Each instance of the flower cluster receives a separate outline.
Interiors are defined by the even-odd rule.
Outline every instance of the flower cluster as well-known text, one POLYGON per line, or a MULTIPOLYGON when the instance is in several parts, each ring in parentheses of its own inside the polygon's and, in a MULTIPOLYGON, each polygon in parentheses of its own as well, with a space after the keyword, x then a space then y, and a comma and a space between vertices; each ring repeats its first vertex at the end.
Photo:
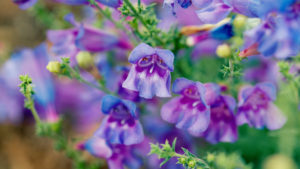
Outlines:
MULTIPOLYGON (((246 147, 252 147, 254 138, 251 132, 265 139, 271 139, 267 133, 276 134, 281 133, 271 131, 280 129, 288 122, 287 128, 296 124, 288 121, 290 114, 281 112, 284 108, 283 104, 291 102, 291 109, 298 109, 300 97, 299 55, 300 49, 300 0, 279 0, 275 3, 270 0, 52 0, 55 5, 63 4, 80 6, 80 12, 68 13, 62 22, 68 25, 59 29, 47 28, 45 42, 33 49, 24 48, 16 52, 0 67, 0 123, 9 122, 20 124, 23 119, 29 118, 21 105, 23 101, 17 86, 19 75, 27 74, 32 78, 21 76, 21 91, 26 98, 25 106, 31 110, 40 130, 44 123, 52 123, 70 117, 71 129, 83 135, 84 140, 76 141, 74 160, 83 161, 81 155, 84 150, 98 158, 104 159, 110 169, 119 169, 158 168, 162 163, 164 168, 215 168, 226 165, 231 169, 239 168, 246 169, 251 168, 237 155, 226 156, 222 151, 216 155, 209 153, 204 161, 193 154, 209 150, 222 141, 233 146, 225 148, 233 155, 237 149, 246 154, 248 150, 239 145, 244 143, 246 147), (293 101, 282 99, 284 94, 290 89, 293 101), (176 137, 178 145, 168 145, 176 137), (147 156, 148 152, 158 155, 159 159, 153 156, 147 156), (276 59, 282 59, 278 68, 276 59), (99 128, 90 135, 96 125, 99 128), (239 138, 244 142, 236 145, 239 138), (250 130, 249 127, 265 130, 250 130), (160 142, 150 146, 149 142, 160 142), (232 159, 239 162, 226 161, 232 159), (288 83, 286 88, 284 82, 288 83)), ((12 0, 22 9, 30 8, 33 16, 37 13, 34 3, 43 4, 42 0, 12 0)), ((70 141, 61 132, 41 134, 64 142, 64 150, 72 152, 67 145, 70 141)), ((267 154, 279 148, 270 148, 265 151, 259 149, 251 154, 267 154)), ((254 167, 259 168, 262 160, 258 160, 254 167)), ((257 158, 244 156, 249 161, 257 158)), ((283 143, 285 138, 275 137, 283 143)))

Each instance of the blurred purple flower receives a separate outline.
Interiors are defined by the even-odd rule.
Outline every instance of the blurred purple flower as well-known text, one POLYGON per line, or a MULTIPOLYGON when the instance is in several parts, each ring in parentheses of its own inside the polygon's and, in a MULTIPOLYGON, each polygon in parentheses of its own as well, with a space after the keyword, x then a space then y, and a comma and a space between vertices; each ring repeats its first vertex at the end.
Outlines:
POLYGON ((245 57, 260 54, 264 56, 274 56, 283 59, 294 56, 298 54, 300 50, 300 37, 298 36, 300 32, 300 5, 296 3, 288 8, 284 13, 279 13, 273 14, 268 16, 264 22, 255 28, 245 32, 245 50, 241 52, 240 56, 245 57), (250 53, 246 53, 250 50, 255 52, 250 53))
POLYGON ((271 130, 275 130, 280 128, 286 123, 286 118, 279 109, 275 106, 273 102, 276 98, 276 90, 274 85, 270 83, 260 83, 253 87, 245 87, 240 90, 239 95, 239 103, 237 117, 237 121, 238 125, 241 125, 247 123, 249 126, 257 128, 262 128, 265 126, 271 130))
POLYGON ((176 123, 176 127, 181 129, 185 129, 191 134, 195 136, 201 136, 202 132, 206 130, 209 124, 210 120, 210 109, 205 100, 205 88, 203 84, 199 82, 195 82, 182 78, 180 78, 175 80, 173 84, 173 92, 181 95, 172 99, 164 105, 161 110, 161 115, 164 120, 172 123, 176 123))
POLYGON ((139 91, 139 96, 145 98, 150 99, 155 95, 159 97, 171 97, 170 90, 170 83, 171 79, 170 72, 174 70, 173 64, 174 56, 172 52, 168 50, 153 48, 146 44, 142 43, 135 48, 131 53, 129 57, 129 62, 133 64, 130 70, 129 74, 127 78, 123 83, 123 87, 135 91, 139 91))
POLYGON ((20 9, 24 10, 31 7, 32 6, 38 1, 36 0, 13 0, 14 3, 18 5, 20 9))
POLYGON ((114 48, 131 49, 131 44, 125 40, 114 35, 108 33, 101 30, 90 27, 83 24, 80 24, 76 22, 73 15, 71 13, 64 18, 76 27, 75 28, 64 30, 49 30, 47 33, 47 37, 51 44, 50 51, 56 55, 60 56, 64 56, 74 57, 80 50, 92 52, 101 52, 113 49, 114 48))
MULTIPOLYGON (((115 8, 121 7, 119 6, 122 4, 122 0, 94 0, 97 2, 103 5, 115 8)), ((86 5, 90 4, 89 0, 52 0, 59 3, 62 3, 70 5, 86 5)))
MULTIPOLYGON (((48 118, 51 113, 51 115, 56 114, 54 105, 55 97, 54 93, 55 91, 53 81, 51 76, 49 72, 45 69, 49 59, 49 55, 47 53, 47 49, 44 43, 33 49, 23 49, 18 52, 14 53, 9 60, 5 62, 0 72, 1 78, 3 82, 1 86, 5 88, 6 90, 3 95, 7 94, 7 97, 3 97, 3 100, 0 100, 0 102, 4 104, 6 101, 5 108, 3 108, 7 111, 1 111, 1 114, 3 113, 7 115, 1 115, 10 117, 13 116, 17 118, 21 118, 23 112, 23 98, 19 90, 18 86, 20 82, 19 79, 19 75, 27 74, 31 77, 33 81, 35 93, 34 98, 41 116, 47 120, 47 116, 48 118), (5 100, 11 98, 13 97, 15 98, 8 102, 5 100), (12 106, 14 105, 20 106, 19 108, 12 106), (11 114, 12 110, 17 112, 11 114), (14 100, 16 103, 10 102, 14 100), (16 115, 20 113, 21 115, 16 115)), ((21 119, 14 119, 11 121, 21 121, 21 119)))
POLYGON ((108 165, 110 169, 123 169, 127 168, 134 169, 138 169, 142 166, 143 162, 142 158, 141 157, 146 155, 150 150, 149 149, 150 147, 148 142, 147 141, 143 141, 142 143, 129 146, 128 146, 121 144, 108 144, 105 140, 105 139, 95 136, 93 136, 83 144, 79 145, 79 149, 86 150, 90 153, 96 157, 100 158, 104 158, 107 159, 108 165))
POLYGON ((130 101, 126 100, 122 100, 114 96, 108 95, 103 97, 102 102, 101 108, 103 113, 108 115, 104 119, 100 127, 96 132, 95 135, 98 137, 104 138, 108 143, 113 144, 119 144, 130 145, 139 143, 143 141, 144 137, 143 129, 138 119, 138 115, 136 111, 136 107, 134 103, 130 101))

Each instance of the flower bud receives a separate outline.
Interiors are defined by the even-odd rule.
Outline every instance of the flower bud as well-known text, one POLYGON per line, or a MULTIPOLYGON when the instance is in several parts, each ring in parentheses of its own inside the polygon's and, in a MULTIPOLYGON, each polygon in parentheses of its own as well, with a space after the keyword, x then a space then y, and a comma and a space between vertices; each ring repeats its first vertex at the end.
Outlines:
POLYGON ((193 160, 192 160, 188 162, 188 167, 190 168, 194 168, 196 164, 197 163, 193 160))
POLYGON ((242 15, 237 15, 234 20, 233 23, 233 24, 236 29, 240 29, 244 28, 247 20, 247 17, 242 15))
POLYGON ((47 68, 49 72, 54 73, 59 73, 61 69, 60 70, 61 65, 60 62, 56 61, 50 61, 47 66, 46 68, 47 68))
POLYGON ((208 154, 207 157, 207 161, 209 162, 213 162, 215 160, 215 156, 212 154, 208 154))
POLYGON ((186 158, 182 157, 183 158, 179 158, 178 160, 180 164, 185 164, 186 162, 186 158))
POLYGON ((230 46, 226 44, 221 44, 223 45, 219 45, 217 48, 216 53, 219 57, 226 58, 230 56, 231 55, 231 51, 230 46))
POLYGON ((80 67, 85 69, 89 68, 94 64, 94 60, 92 56, 89 52, 87 52, 81 51, 83 52, 79 52, 76 57, 77 62, 80 67))
POLYGON ((268 158, 266 158, 268 159, 264 162, 263 169, 295 169, 297 168, 294 161, 290 158, 286 156, 281 154, 276 154, 278 155, 274 155, 268 158))

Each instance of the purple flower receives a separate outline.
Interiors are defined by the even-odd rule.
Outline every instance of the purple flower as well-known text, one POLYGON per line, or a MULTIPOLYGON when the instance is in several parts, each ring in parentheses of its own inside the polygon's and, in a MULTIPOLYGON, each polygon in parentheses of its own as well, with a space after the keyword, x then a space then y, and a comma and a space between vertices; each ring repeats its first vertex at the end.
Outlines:
POLYGON ((19 8, 24 10, 31 7, 32 6, 38 1, 36 0, 13 0, 13 2, 19 6, 19 8))
POLYGON ((110 169, 123 169, 127 168, 134 169, 139 169, 142 165, 142 161, 141 157, 146 155, 147 152, 149 152, 148 147, 150 147, 148 142, 145 141, 139 144, 135 145, 128 146, 120 144, 115 145, 107 143, 105 139, 95 136, 93 136, 83 144, 79 145, 79 149, 86 150, 94 156, 99 158, 103 158, 107 159, 108 165, 110 169))
POLYGON ((142 43, 135 48, 131 53, 129 57, 129 62, 133 64, 130 70, 129 74, 127 78, 124 82, 122 86, 125 88, 135 91, 139 91, 139 96, 145 98, 150 99, 155 95, 159 97, 171 97, 170 90, 170 83, 171 79, 170 72, 174 70, 173 65, 174 56, 172 52, 168 50, 153 48, 146 44, 142 43))
POLYGON ((191 134, 195 136, 201 136, 202 132, 206 130, 209 124, 210 118, 210 109, 205 100, 205 88, 203 84, 199 82, 195 82, 182 78, 180 78, 175 80, 173 84, 173 92, 181 95, 172 99, 164 105, 161 110, 161 115, 164 120, 172 123, 176 123, 176 127, 178 128, 186 130, 191 134))
POLYGON ((122 100, 114 96, 107 95, 102 98, 102 112, 108 115, 104 119, 100 127, 96 132, 95 135, 106 139, 108 143, 113 144, 119 144, 130 145, 139 143, 143 141, 144 137, 142 126, 139 122, 135 104, 133 102, 126 100, 122 100))
POLYGON ((253 55, 261 54, 264 56, 274 56, 278 58, 286 58, 294 56, 298 54, 300 50, 300 38, 298 35, 300 32, 300 4, 294 4, 287 9, 284 13, 278 13, 271 15, 269 15, 263 23, 253 29, 249 30, 245 34, 246 39, 245 50, 241 52, 241 56, 247 57, 253 55), (255 51, 251 53, 247 54, 248 50, 255 51))
POLYGON ((226 95, 220 95, 220 87, 215 84, 209 83, 205 85, 208 92, 209 90, 211 94, 207 94, 207 100, 210 99, 210 108, 211 114, 209 127, 207 129, 203 134, 203 138, 204 136, 208 142, 215 144, 219 142, 233 142, 237 140, 237 128, 236 119, 234 113, 234 112, 236 105, 235 99, 233 97, 226 95))
POLYGON ((37 108, 41 114, 42 118, 46 118, 51 114, 56 113, 54 107, 55 96, 54 93, 55 92, 53 80, 50 74, 45 68, 49 60, 49 56, 47 53, 47 48, 44 43, 33 49, 23 49, 13 54, 10 59, 6 61, 0 71, 1 83, 1 88, 3 87, 5 91, 0 99, 1 105, 5 105, 3 109, 0 114, 0 116, 6 117, 13 122, 17 121, 21 121, 21 119, 23 111, 23 100, 24 98, 19 91, 18 84, 20 83, 19 79, 19 75, 28 74, 32 78, 35 92, 36 92, 34 96, 37 108), (16 119, 11 118, 16 116, 16 119), (10 99, 12 100, 5 100, 10 99), (4 96, 7 95, 7 97, 4 96))
POLYGON ((88 26, 83 25, 76 22, 73 15, 69 14, 64 18, 68 21, 73 24, 75 28, 64 30, 49 30, 47 33, 47 39, 51 42, 51 46, 50 51, 56 55, 61 56, 67 56, 72 57, 76 55, 80 50, 92 52, 101 52, 105 51, 110 50, 117 47, 124 49, 131 49, 131 45, 126 41, 116 36, 95 28, 88 26))
MULTIPOLYGON (((89 1, 90 0, 53 0, 53 1, 66 4, 71 5, 86 5, 90 4, 89 1)), ((120 7, 121 3, 122 5, 122 0, 96 0, 96 2, 100 2, 98 3, 111 7, 116 8, 120 7)))
POLYGON ((268 129, 273 130, 281 128, 286 122, 286 118, 279 109, 275 106, 273 102, 276 98, 276 90, 274 85, 270 83, 260 83, 253 87, 245 87, 240 90, 239 95, 239 103, 237 117, 237 121, 238 125, 241 125, 247 123, 249 126, 257 128, 262 128, 266 126, 268 129))

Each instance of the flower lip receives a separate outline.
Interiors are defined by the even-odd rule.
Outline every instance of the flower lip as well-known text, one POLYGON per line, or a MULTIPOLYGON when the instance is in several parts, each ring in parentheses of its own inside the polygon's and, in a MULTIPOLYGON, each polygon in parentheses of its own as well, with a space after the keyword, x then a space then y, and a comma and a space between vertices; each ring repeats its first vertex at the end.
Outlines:
POLYGON ((183 90, 182 94, 187 97, 194 99, 199 99, 200 97, 200 93, 198 91, 197 87, 192 85, 188 87, 183 90))
POLYGON ((171 51, 162 49, 154 48, 144 43, 142 43, 136 47, 131 53, 129 57, 129 62, 133 64, 137 64, 139 63, 143 66, 144 61, 145 63, 145 59, 142 63, 141 59, 146 57, 153 56, 157 56, 161 61, 157 63, 164 63, 162 64, 158 64, 158 66, 166 67, 171 71, 173 71, 174 67, 173 65, 174 57, 173 53, 171 51), (161 62, 162 61, 164 62, 161 62))
POLYGON ((153 55, 146 56, 140 59, 137 64, 139 65, 137 66, 143 67, 147 67, 156 65, 160 68, 164 69, 168 69, 168 67, 164 62, 157 54, 153 54, 153 55))
POLYGON ((113 114, 117 116, 115 117, 121 117, 125 114, 127 114, 123 112, 128 112, 132 117, 137 118, 136 110, 136 106, 133 102, 126 100, 122 100, 117 97, 110 95, 105 95, 102 100, 102 104, 101 108, 103 113, 106 114, 115 113, 113 114), (118 110, 119 112, 117 113, 113 110, 118 110))

